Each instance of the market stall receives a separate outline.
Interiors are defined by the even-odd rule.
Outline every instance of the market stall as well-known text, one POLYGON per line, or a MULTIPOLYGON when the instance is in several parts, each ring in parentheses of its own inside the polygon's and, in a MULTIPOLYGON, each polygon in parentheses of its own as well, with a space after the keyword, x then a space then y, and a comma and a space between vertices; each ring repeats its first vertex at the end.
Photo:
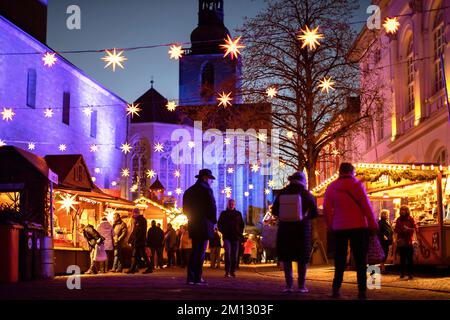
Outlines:
MULTIPOLYGON (((434 164, 356 164, 356 177, 363 181, 374 209, 377 214, 383 209, 390 210, 390 219, 393 223, 399 215, 399 210, 402 205, 407 205, 418 226, 416 237, 414 255, 416 263, 430 265, 448 265, 450 261, 450 184, 449 180, 450 174, 450 168, 434 164)), ((317 197, 323 197, 327 186, 338 177, 335 175, 312 190, 317 197)), ((391 253, 388 258, 388 262, 397 262, 395 240, 391 253)))

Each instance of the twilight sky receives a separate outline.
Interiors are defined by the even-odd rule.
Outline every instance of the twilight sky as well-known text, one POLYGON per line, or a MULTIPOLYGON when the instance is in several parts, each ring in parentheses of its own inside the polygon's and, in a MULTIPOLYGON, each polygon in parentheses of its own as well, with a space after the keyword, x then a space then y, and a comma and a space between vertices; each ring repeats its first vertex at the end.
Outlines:
MULTIPOLYGON (((131 47, 179 42, 189 42, 191 32, 197 26, 198 18, 198 0, 58 0, 48 0, 48 23, 47 42, 50 47, 57 51, 70 50, 82 50, 131 47), (81 30, 69 30, 66 26, 66 20, 69 16, 66 12, 69 5, 78 5, 81 10, 81 30)), ((124 62, 125 69, 118 68, 114 73, 111 68, 104 69, 103 53, 89 53, 65 54, 66 58, 96 80, 128 102, 133 102, 150 87, 150 80, 153 75, 155 83, 154 87, 168 99, 178 99, 178 61, 170 60, 167 53, 168 47, 161 48, 143 49, 124 53, 128 60, 124 62)), ((266 6, 265 0, 224 0, 225 16, 225 24, 233 35, 236 28, 243 24, 244 16, 253 17, 266 6)), ((360 8, 354 21, 362 21, 367 19, 366 10, 371 0, 360 0, 360 8)), ((364 24, 355 24, 355 29, 359 31, 364 24)))

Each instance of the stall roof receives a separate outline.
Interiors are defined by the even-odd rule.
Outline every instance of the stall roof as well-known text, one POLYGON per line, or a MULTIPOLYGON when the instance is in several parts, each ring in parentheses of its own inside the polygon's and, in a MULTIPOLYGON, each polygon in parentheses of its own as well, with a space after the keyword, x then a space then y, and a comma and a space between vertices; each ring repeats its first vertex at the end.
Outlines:
POLYGON ((14 154, 18 155, 23 158, 39 171, 44 177, 48 178, 49 172, 49 167, 46 162, 45 159, 34 154, 17 147, 13 146, 1 146, 0 149, 0 156, 10 154, 14 154))
POLYGON ((70 188, 58 188, 58 190, 72 194, 75 194, 79 196, 91 198, 90 199, 106 202, 110 202, 128 206, 135 206, 135 203, 131 201, 125 199, 112 196, 105 193, 98 189, 91 191, 82 191, 74 190, 70 188))
POLYGON ((46 155, 45 160, 52 171, 59 175, 59 187, 77 188, 85 190, 93 190, 97 191, 99 190, 93 182, 88 168, 81 154, 74 154, 70 155, 46 155), (84 169, 86 176, 86 181, 80 182, 70 178, 70 173, 73 171, 77 164, 80 164, 84 169))

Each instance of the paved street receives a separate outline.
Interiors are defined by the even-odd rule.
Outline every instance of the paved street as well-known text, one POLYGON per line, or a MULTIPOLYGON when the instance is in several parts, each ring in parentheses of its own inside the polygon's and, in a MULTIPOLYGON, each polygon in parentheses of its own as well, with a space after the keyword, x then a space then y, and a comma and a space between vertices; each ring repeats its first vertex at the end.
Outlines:
MULTIPOLYGON (((284 285, 283 273, 275 266, 263 266, 246 266, 239 270, 237 278, 223 278, 223 270, 212 270, 205 267, 204 278, 209 282, 209 286, 190 286, 185 284, 185 270, 180 268, 159 270, 147 275, 141 274, 130 275, 126 274, 86 275, 81 276, 81 290, 69 290, 66 285, 67 277, 63 276, 51 281, 22 282, 15 284, 0 284, 0 300, 33 299, 68 300, 220 300, 330 300, 330 290, 333 268, 329 267, 316 267, 309 270, 307 278, 307 285, 310 290, 310 294, 288 294, 280 293, 284 285)), ((450 300, 450 276, 418 275, 414 280, 401 280, 397 275, 382 275, 381 290, 369 290, 368 295, 369 299, 380 300, 450 300)), ((356 272, 347 270, 344 280, 341 300, 356 299, 356 272)))

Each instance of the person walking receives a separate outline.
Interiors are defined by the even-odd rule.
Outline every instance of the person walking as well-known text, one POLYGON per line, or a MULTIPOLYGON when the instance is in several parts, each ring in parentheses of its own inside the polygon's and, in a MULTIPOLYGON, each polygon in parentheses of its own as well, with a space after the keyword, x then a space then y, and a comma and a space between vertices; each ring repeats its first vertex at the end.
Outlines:
POLYGON ((102 220, 97 227, 97 231, 99 232, 101 236, 105 238, 104 244, 106 253, 106 260, 105 260, 100 263, 99 272, 103 272, 104 273, 108 272, 109 268, 109 263, 111 255, 112 257, 114 247, 113 245, 114 231, 112 226, 108 221, 106 217, 103 217, 102 220))
POLYGON ((147 233, 147 246, 150 250, 150 262, 151 268, 155 269, 155 255, 157 258, 158 267, 162 268, 162 260, 163 262, 162 252, 164 245, 164 233, 162 229, 156 225, 156 221, 152 219, 151 226, 147 233))
POLYGON ((222 233, 225 252, 225 277, 235 277, 235 274, 238 263, 239 255, 240 239, 242 238, 245 225, 243 220, 242 213, 236 210, 236 203, 234 199, 229 199, 226 210, 221 212, 218 222, 218 230, 222 233))
POLYGON ((217 222, 217 212, 216 203, 211 186, 215 178, 210 170, 206 169, 201 169, 196 177, 198 180, 194 185, 187 189, 183 196, 183 211, 187 216, 189 221, 188 228, 189 234, 192 240, 192 251, 187 272, 187 284, 194 284, 205 285, 208 283, 202 279, 202 275, 203 265, 205 257, 205 253, 208 241, 214 237, 214 226, 217 222))
POLYGON ((180 228, 181 235, 180 236, 180 242, 181 262, 181 267, 184 268, 188 266, 189 262, 189 258, 192 251, 192 240, 190 239, 189 232, 186 226, 182 225, 180 228))
POLYGON ((292 262, 297 262, 298 280, 298 292, 305 293, 309 292, 305 285, 307 268, 310 259, 312 244, 312 220, 318 216, 316 201, 312 195, 306 188, 306 178, 303 172, 296 172, 287 179, 291 182, 284 188, 283 188, 275 199, 272 209, 272 214, 279 218, 279 225, 277 235, 277 243, 276 247, 279 260, 283 262, 286 285, 286 288, 282 291, 288 293, 293 292, 293 277, 292 262))
POLYGON ((165 235, 164 244, 168 258, 167 268, 168 266, 168 268, 177 266, 176 265, 176 261, 175 254, 177 247, 177 235, 170 222, 167 226, 167 230, 165 235))
POLYGON ((147 222, 145 218, 141 214, 139 209, 135 208, 133 212, 133 225, 131 233, 128 241, 132 248, 131 267, 127 272, 132 274, 138 272, 139 266, 143 259, 147 268, 143 273, 152 273, 153 271, 152 265, 150 264, 145 250, 146 238, 147 226, 147 222))
POLYGON ((384 252, 385 256, 383 260, 380 264, 380 270, 382 273, 386 273, 385 264, 389 252, 389 248, 392 244, 393 240, 393 229, 391 224, 389 220, 389 210, 383 209, 380 213, 380 218, 378 222, 379 231, 378 236, 379 240, 384 252))
POLYGON ((334 234, 335 238, 335 271, 332 288, 333 292, 332 297, 337 298, 340 296, 340 290, 345 269, 348 246, 349 241, 355 262, 357 271, 358 293, 358 298, 362 299, 366 299, 367 283, 367 255, 370 230, 376 234, 378 227, 375 214, 366 193, 366 191, 362 183, 354 177, 355 170, 352 164, 348 163, 341 163, 339 170, 339 178, 331 183, 326 190, 324 201, 323 210, 328 227, 334 234))
POLYGON ((214 234, 213 239, 210 239, 209 244, 210 251, 211 263, 210 267, 219 269, 220 267, 220 256, 221 246, 221 238, 217 228, 214 229, 214 234))
POLYGON ((121 273, 123 269, 123 249, 126 244, 126 237, 128 232, 126 223, 122 220, 120 214, 116 212, 114 215, 113 229, 114 235, 113 242, 114 240, 114 261, 112 269, 112 272, 116 272, 121 273))
POLYGON ((88 244, 90 253, 90 265, 89 269, 84 273, 87 274, 97 274, 98 272, 96 265, 95 256, 95 249, 97 245, 100 245, 104 243, 105 239, 105 238, 101 236, 99 232, 91 225, 87 225, 81 224, 79 228, 80 233, 82 233, 88 244))
POLYGON ((405 275, 405 268, 409 279, 413 279, 413 255, 414 251, 413 246, 413 242, 414 232, 417 232, 417 226, 413 218, 410 214, 410 209, 406 206, 402 206, 400 209, 400 216, 396 219, 394 231, 397 237, 396 244, 397 251, 400 255, 401 269, 401 273, 400 278, 404 279, 405 275))

